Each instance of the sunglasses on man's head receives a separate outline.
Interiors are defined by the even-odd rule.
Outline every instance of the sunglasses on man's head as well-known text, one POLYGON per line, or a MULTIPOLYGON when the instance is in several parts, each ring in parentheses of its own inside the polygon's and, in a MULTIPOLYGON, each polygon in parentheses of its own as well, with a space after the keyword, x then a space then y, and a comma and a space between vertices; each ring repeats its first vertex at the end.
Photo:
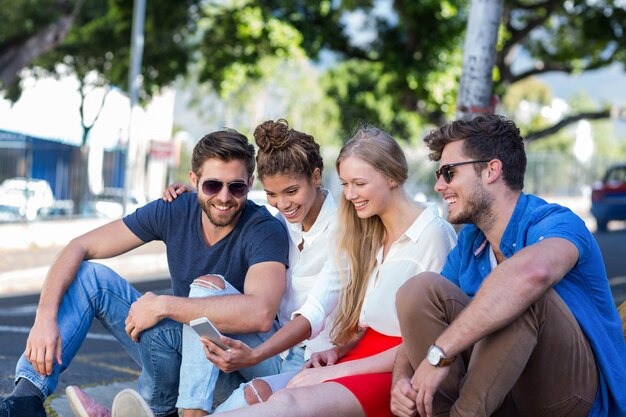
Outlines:
POLYGON ((468 161, 456 163, 448 164, 441 166, 439 170, 435 171, 435 174, 437 181, 442 175, 444 180, 448 185, 451 182, 453 175, 452 168, 458 166, 462 165, 487 162, 491 160, 471 160, 473 161, 468 161))
POLYGON ((202 184, 202 192, 209 197, 218 194, 222 189, 224 185, 226 185, 231 195, 236 198, 240 198, 244 196, 248 193, 248 187, 247 183, 239 181, 235 181, 227 183, 222 181, 209 179, 210 180, 205 180, 202 184))

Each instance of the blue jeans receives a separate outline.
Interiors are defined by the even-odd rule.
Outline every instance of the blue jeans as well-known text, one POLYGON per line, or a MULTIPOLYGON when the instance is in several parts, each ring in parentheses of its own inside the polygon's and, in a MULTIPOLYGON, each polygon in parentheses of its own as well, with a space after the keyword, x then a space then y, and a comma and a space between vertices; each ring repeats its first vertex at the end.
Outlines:
POLYGON ((162 321, 152 328, 140 333, 140 343, 133 342, 125 332, 125 323, 131 304, 142 295, 112 270, 98 263, 83 262, 74 281, 66 291, 58 311, 58 323, 62 344, 62 366, 54 362, 52 375, 46 376, 38 374, 23 354, 19 360, 16 369, 16 381, 20 378, 26 378, 39 388, 46 397, 53 393, 58 383, 59 376, 70 364, 86 337, 94 317, 115 337, 125 350, 141 367, 141 372, 138 382, 138 390, 150 406, 157 417, 164 416, 176 410, 175 405, 178 388, 179 369, 182 349, 181 324, 168 319, 162 321))
MULTIPOLYGON (((281 364, 280 374, 267 376, 260 378, 269 384, 273 393, 285 387, 292 378, 301 371, 304 365, 304 348, 299 346, 294 346, 288 351, 288 355, 284 358, 281 364)), ((242 383, 227 399, 215 409, 214 414, 229 411, 240 408, 248 406, 244 392, 245 386, 250 383, 242 383)))
MULTIPOLYGON (((272 375, 280 371, 280 358, 276 356, 268 359, 252 367, 241 369, 237 372, 226 374, 221 371, 207 359, 198 335, 191 327, 185 324, 183 328, 183 352, 180 370, 180 379, 179 396, 177 404, 178 408, 211 410, 214 399, 221 401, 225 398, 243 381, 247 381, 259 376, 272 375)), ((224 279, 224 290, 215 286, 211 288, 191 283, 189 297, 209 297, 227 295, 237 295, 242 294, 224 279)), ((227 334, 228 337, 239 340, 253 348, 261 344, 272 336, 277 331, 277 322, 275 322, 273 329, 265 333, 235 334, 227 334)))

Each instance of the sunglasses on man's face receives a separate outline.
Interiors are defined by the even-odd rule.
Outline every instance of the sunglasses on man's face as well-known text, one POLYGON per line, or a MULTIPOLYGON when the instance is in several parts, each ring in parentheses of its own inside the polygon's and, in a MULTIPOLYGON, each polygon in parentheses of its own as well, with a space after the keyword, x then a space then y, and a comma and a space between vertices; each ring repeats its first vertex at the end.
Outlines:
POLYGON ((437 181, 442 175, 444 180, 448 185, 451 181, 453 176, 453 172, 452 168, 462 165, 487 162, 491 160, 474 160, 470 161, 467 161, 449 164, 441 166, 439 170, 435 171, 435 174, 437 181))
POLYGON ((249 192, 247 183, 239 181, 235 181, 227 183, 222 181, 209 179, 210 180, 205 180, 202 184, 202 191, 205 195, 210 197, 215 195, 219 193, 222 189, 224 185, 226 185, 231 195, 236 198, 241 198, 249 192))

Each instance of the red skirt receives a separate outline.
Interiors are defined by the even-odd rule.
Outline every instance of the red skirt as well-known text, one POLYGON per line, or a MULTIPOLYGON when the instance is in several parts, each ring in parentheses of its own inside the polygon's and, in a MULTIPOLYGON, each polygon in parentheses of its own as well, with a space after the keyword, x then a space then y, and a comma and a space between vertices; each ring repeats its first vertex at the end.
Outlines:
MULTIPOLYGON (((349 389, 358 400, 362 407, 367 417, 392 417, 390 409, 392 373, 369 374, 353 375, 326 381, 339 383, 349 389)), ((337 363, 360 359, 375 355, 399 345, 402 341, 401 337, 387 336, 368 328, 363 336, 356 346, 345 356, 337 363)))

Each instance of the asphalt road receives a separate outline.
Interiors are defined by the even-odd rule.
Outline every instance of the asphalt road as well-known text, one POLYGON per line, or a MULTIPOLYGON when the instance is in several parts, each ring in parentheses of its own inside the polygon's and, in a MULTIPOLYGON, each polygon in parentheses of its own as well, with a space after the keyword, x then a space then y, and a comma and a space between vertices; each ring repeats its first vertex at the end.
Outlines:
MULTIPOLYGON (((94 323, 87 340, 80 350, 71 367, 62 375, 57 392, 63 392, 67 385, 91 385, 123 380, 132 380, 137 378, 139 368, 125 353, 116 342, 98 323, 94 323)), ((0 396, 7 395, 12 389, 16 361, 23 351, 28 333, 33 321, 38 296, 21 296, 9 298, 0 298, 0 396)), ((608 232, 595 234, 597 240, 603 253, 608 274, 616 304, 626 300, 626 227, 608 232)), ((165 279, 139 283, 135 286, 141 291, 169 292, 169 279, 165 279)))
MULTIPOLYGON (((91 328, 87 339, 78 352, 71 366, 61 376, 56 393, 62 393, 67 385, 78 385, 83 386, 116 381, 136 379, 139 374, 139 368, 114 339, 98 322, 94 322, 91 328)), ((15 372, 15 365, 24 348, 30 327, 33 322, 38 296, 34 295, 0 299, 0 396, 6 396, 12 391, 15 372)), ((159 280, 142 282, 134 285, 140 292, 153 291, 159 293, 170 293, 170 282, 169 277, 159 280)))

